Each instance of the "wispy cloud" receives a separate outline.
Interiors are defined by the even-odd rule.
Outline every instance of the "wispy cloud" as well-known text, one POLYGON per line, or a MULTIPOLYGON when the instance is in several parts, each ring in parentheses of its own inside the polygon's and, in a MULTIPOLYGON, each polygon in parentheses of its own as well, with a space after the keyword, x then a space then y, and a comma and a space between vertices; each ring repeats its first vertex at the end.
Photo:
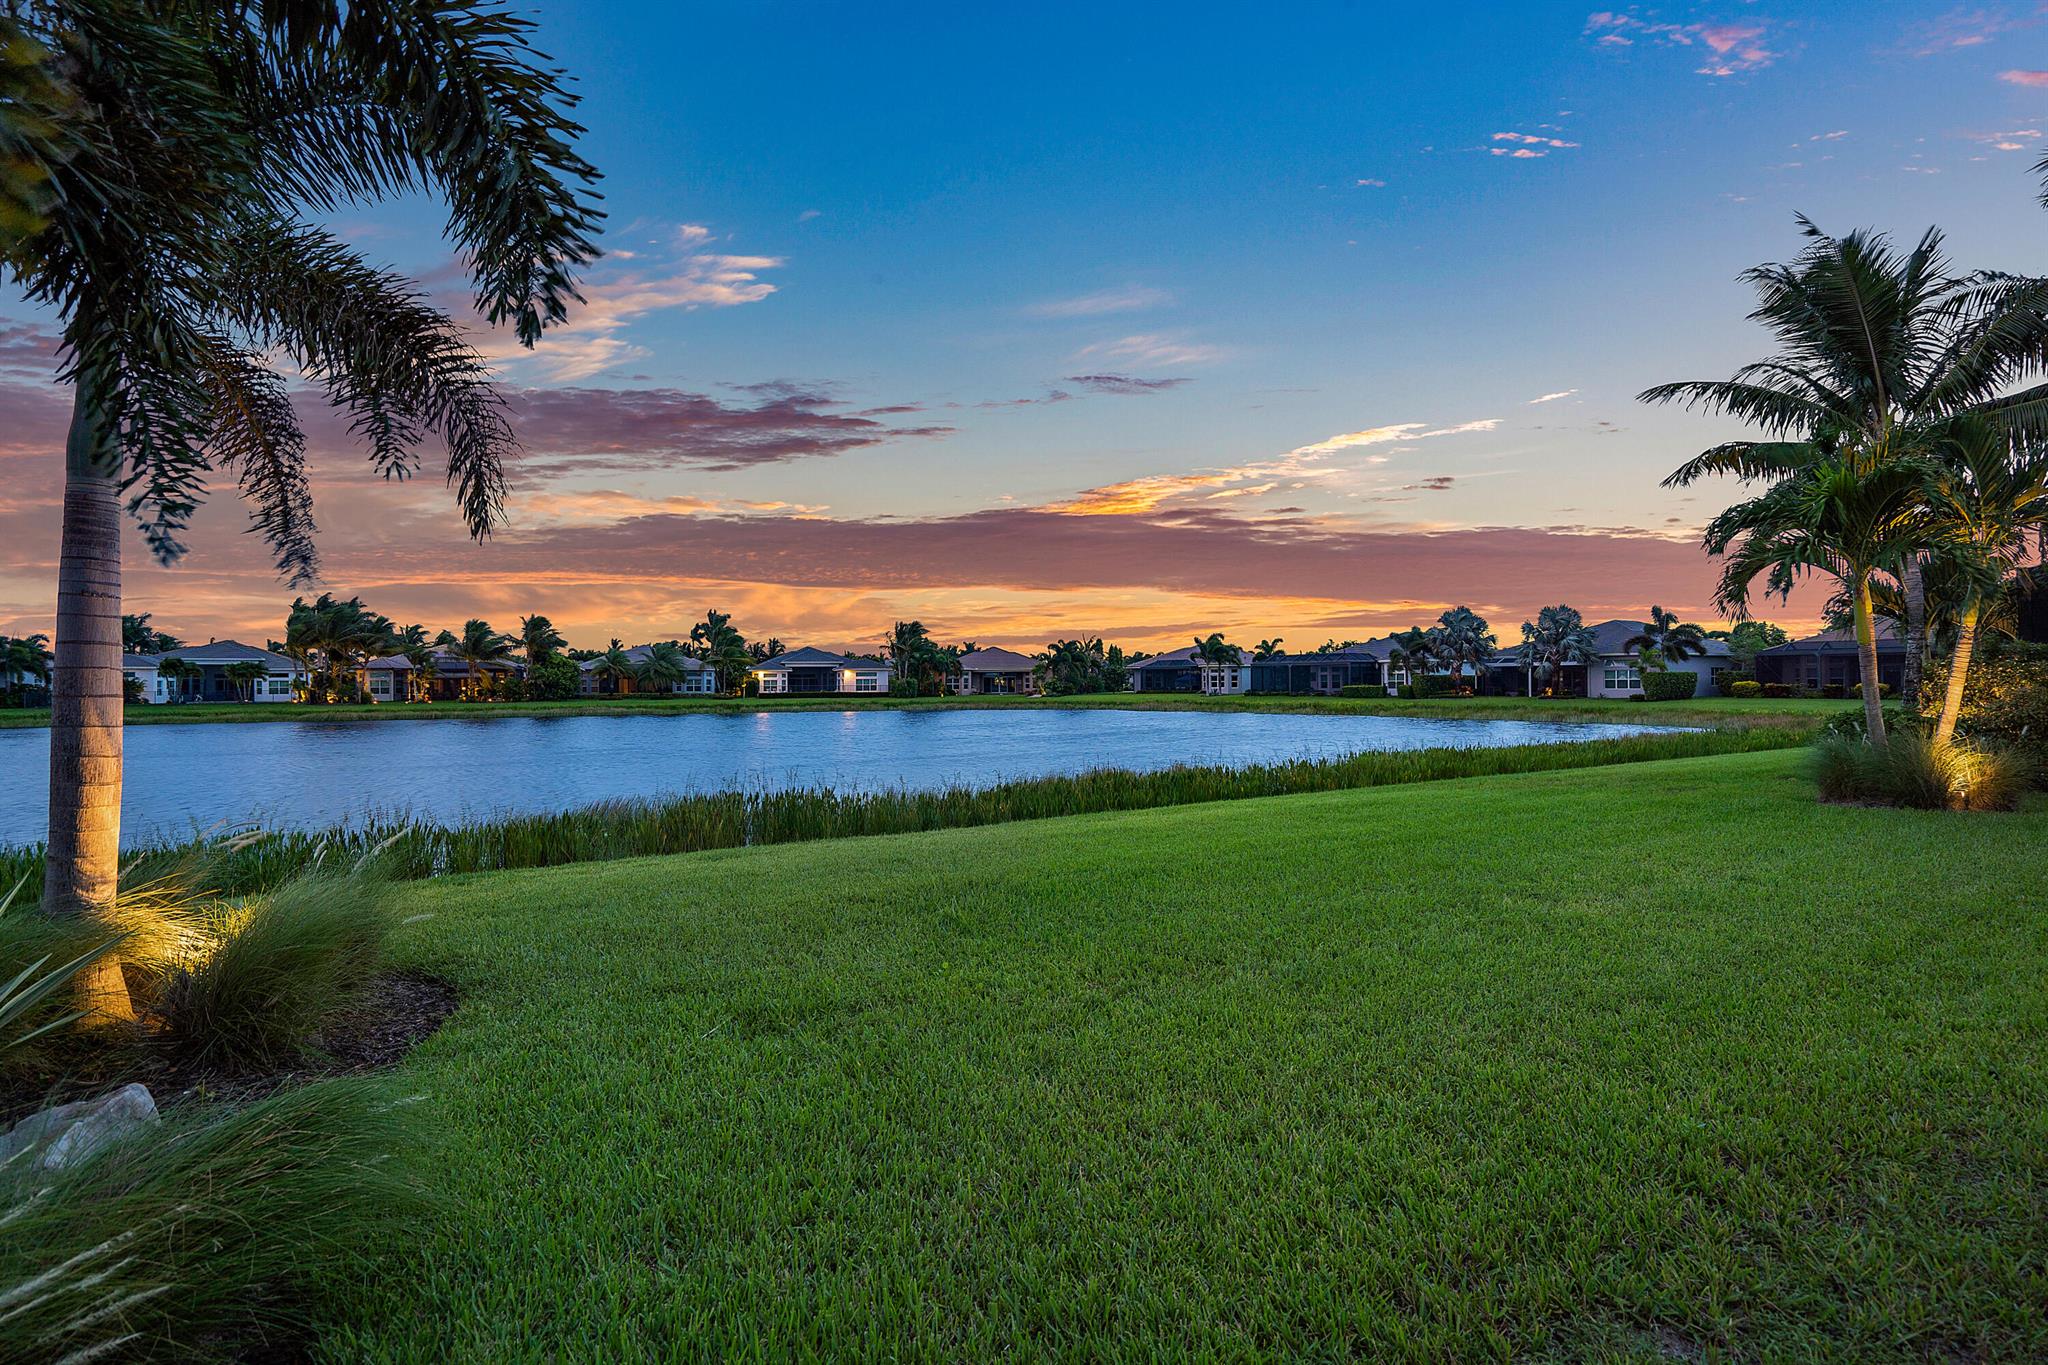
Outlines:
POLYGON ((1097 393, 1116 395, 1140 395, 1156 393, 1175 388, 1190 382, 1186 377, 1150 379, 1114 373, 1068 375, 1063 382, 1097 393))
POLYGON ((1046 318, 1070 318, 1099 316, 1145 310, 1171 303, 1174 297, 1169 291, 1141 285, 1127 285, 1071 297, 1045 301, 1028 306, 1024 311, 1027 315, 1046 318))
POLYGON ((1836 130, 1813 135, 1806 140, 1810 142, 1836 141, 1849 137, 1849 132, 1845 130, 1836 130))
POLYGON ((1360 178, 1355 181, 1355 187, 1374 188, 1381 188, 1386 187, 1388 181, 1378 178, 1360 178))
POLYGON ((1924 57, 1946 52, 1983 46, 2003 34, 2033 27, 2042 22, 2040 16, 2015 17, 2007 10, 1962 7, 1908 28, 1899 49, 1909 56, 1924 57))
POLYGON ((1171 367, 1212 363, 1225 357, 1225 351, 1217 346, 1194 342, 1173 334, 1137 334, 1088 345, 1078 354, 1130 361, 1138 364, 1171 367))
POLYGON ((1600 11, 1589 15, 1584 33, 1606 47, 1629 47, 1640 37, 1665 46, 1706 49, 1695 73, 1720 79, 1768 67, 1784 54, 1765 46, 1769 27, 1763 22, 1678 24, 1644 19, 1631 12, 1600 11))
POLYGON ((1999 80, 2012 84, 2027 87, 2048 87, 2048 70, 2010 69, 2000 73, 1999 80))
POLYGON ((2043 130, 2036 128, 2023 128, 2013 130, 1972 134, 1968 135, 1972 140, 1990 147, 1994 150, 2006 152, 2027 151, 2029 142, 2037 142, 2044 137, 2043 130))
POLYGON ((1529 405, 1545 404, 1575 395, 1580 391, 1575 388, 1548 393, 1527 401, 1529 405))

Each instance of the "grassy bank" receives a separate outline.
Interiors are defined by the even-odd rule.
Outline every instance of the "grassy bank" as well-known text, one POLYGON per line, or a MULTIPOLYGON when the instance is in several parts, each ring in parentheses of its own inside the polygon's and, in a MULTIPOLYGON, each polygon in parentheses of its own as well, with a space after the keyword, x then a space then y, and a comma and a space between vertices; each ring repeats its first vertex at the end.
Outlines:
MULTIPOLYGON (((1804 742, 1799 732, 1758 727, 1495 748, 1370 752, 1337 759, 1297 759, 1251 767, 1189 766, 1145 773, 1114 769, 935 791, 836 792, 826 788, 724 793, 607 803, 577 810, 448 825, 378 821, 339 830, 144 848, 129 854, 128 880, 144 880, 204 861, 201 884, 231 894, 280 884, 318 864, 351 863, 373 851, 391 875, 407 879, 770 844, 958 828, 1071 815, 1290 794, 1770 749, 1804 742)), ((40 895, 44 854, 40 846, 0 850, 0 890, 25 879, 24 899, 40 895)))
POLYGON ((2019 1360, 2048 1352, 2048 813, 1971 817, 1818 805, 1796 753, 1762 753, 1275 799, 430 882, 408 891, 400 954, 461 984, 465 1007, 404 1069, 440 1127, 425 1156, 449 1203, 360 1284, 323 1345, 333 1359, 838 1358, 1155 1358, 2019 1360))
MULTIPOLYGON (((600 715, 654 715, 906 708, 1001 709, 1057 706, 1106 709, 1278 712, 1697 725, 1731 728, 1775 727, 1812 728, 1858 703, 1815 699, 1704 699, 1656 704, 1608 699, 1450 698, 1415 700, 1264 695, 1212 697, 1194 695, 1117 693, 1058 698, 970 697, 903 699, 883 697, 623 698, 554 702, 463 703, 459 702, 316 706, 220 703, 128 706, 124 716, 128 725, 310 721, 330 722, 600 715)), ((48 709, 0 709, 0 729, 47 727, 48 709)))

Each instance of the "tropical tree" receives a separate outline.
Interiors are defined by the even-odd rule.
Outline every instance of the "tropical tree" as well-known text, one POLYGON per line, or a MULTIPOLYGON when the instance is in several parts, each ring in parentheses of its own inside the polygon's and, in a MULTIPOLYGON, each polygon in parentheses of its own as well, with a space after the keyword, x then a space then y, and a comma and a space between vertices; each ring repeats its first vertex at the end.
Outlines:
MULTIPOLYGON (((766 641, 747 645, 747 652, 751 662, 761 662, 784 653, 786 646, 777 638, 771 637, 766 641)), ((971 652, 964 647, 962 652, 971 652)))
MULTIPOLYGON (((1412 627, 1390 634, 1389 670, 1405 673, 1412 683, 1417 682, 1427 671, 1432 661, 1430 652, 1433 642, 1430 633, 1418 627, 1412 627)), ((1326 647, 1332 652, 1342 646, 1326 647)))
POLYGON ((203 675, 203 668, 173 655, 160 661, 157 669, 159 677, 169 683, 168 693, 175 700, 192 700, 190 685, 198 681, 203 675))
POLYGON ((566 641, 554 627, 547 616, 537 614, 521 617, 520 645, 530 666, 536 666, 566 645, 566 641))
POLYGON ((21 704, 26 698, 28 680, 39 680, 47 687, 50 677, 52 659, 46 634, 37 633, 22 637, 0 636, 0 681, 6 684, 6 694, 10 704, 21 704))
POLYGON ((484 620, 472 618, 465 622, 463 630, 447 648, 447 652, 464 663, 468 672, 463 693, 471 700, 481 699, 489 690, 489 673, 496 666, 501 666, 514 654, 517 642, 511 637, 496 631, 484 620))
POLYGON ((415 623, 397 630, 395 652, 404 656, 410 665, 408 670, 407 701, 417 701, 426 695, 431 681, 438 673, 435 645, 428 639, 425 626, 415 623))
POLYGON ((1088 640, 1067 639, 1050 642, 1040 660, 1041 689, 1048 695, 1061 696, 1080 695, 1109 690, 1105 677, 1108 666, 1108 656, 1100 637, 1088 640))
POLYGON ((944 660, 935 641, 920 621, 897 621, 884 642, 883 654, 890 662, 896 678, 912 685, 920 693, 936 691, 939 679, 943 677, 944 660))
POLYGON ((226 678, 235 688, 241 700, 247 702, 253 700, 254 688, 258 682, 267 680, 268 670, 263 663, 253 660, 241 660, 227 666, 223 671, 226 678))
POLYGON ((705 620, 692 627, 690 638, 700 658, 711 665, 716 673, 720 691, 737 691, 749 665, 759 659, 749 650, 742 634, 731 625, 731 615, 709 609, 705 620))
POLYGON ((1280 638, 1273 638, 1260 640, 1254 648, 1254 659, 1261 661, 1270 660, 1279 656, 1282 652, 1281 647, 1284 641, 1280 638))
POLYGON ((320 661, 308 694, 310 700, 344 699, 356 693, 358 672, 369 659, 397 651, 400 642, 396 629, 390 619, 368 609, 357 596, 344 601, 324 592, 311 604, 298 597, 292 604, 286 621, 285 642, 293 657, 320 661))
POLYGON ((640 663, 634 668, 635 681, 650 692, 673 692, 673 685, 687 676, 689 655, 676 640, 650 644, 640 663))
POLYGON ((1545 692, 1554 692, 1564 667, 1574 664, 1591 664, 1597 657, 1597 636, 1575 608, 1563 604, 1541 608, 1534 622, 1522 623, 1522 642, 1517 652, 1518 659, 1525 671, 1529 695, 1534 696, 1538 673, 1546 677, 1545 692))
MULTIPOLYGON (((0 218, 0 259, 31 301, 58 319, 74 406, 66 447, 56 643, 66 665, 55 675, 44 910, 67 916, 112 904, 119 865, 121 643, 119 562, 123 501, 159 560, 175 560, 209 470, 231 471, 283 573, 301 582, 316 570, 305 444, 279 365, 324 387, 369 445, 375 468, 391 477, 415 472, 417 441, 437 433, 467 526, 481 538, 498 522, 511 435, 487 368, 459 326, 401 277, 371 267, 321 223, 349 204, 420 190, 440 191, 481 312, 532 345, 574 298, 574 272, 593 257, 599 220, 560 77, 529 44, 532 22, 483 0, 341 4, 328 0, 137 0, 12 0, 3 13, 9 65, 34 73, 29 114, 0 114, 0 202, 24 206, 0 218)), ((117 958, 97 961, 81 989, 90 1015, 127 1016, 130 1007, 117 958)))
POLYGON ((1426 653, 1449 672, 1454 687, 1459 685, 1464 667, 1470 666, 1473 671, 1473 691, 1477 693, 1483 667, 1497 649, 1497 640, 1486 621, 1466 606, 1460 605, 1442 613, 1436 626, 1427 633, 1426 653))
POLYGON ((623 691, 627 683, 633 676, 635 665, 617 637, 613 637, 604 651, 598 655, 594 667, 595 672, 611 680, 616 691, 623 691))
MULTIPOLYGON (((1729 474, 1747 482, 1778 481, 1837 457, 1835 476, 1849 476, 1931 456, 1958 417, 1970 413, 2017 437, 2036 440, 2048 431, 2048 386, 2012 387, 2039 375, 2048 356, 2048 281, 1993 274, 1954 275, 1942 252, 1940 232, 1930 228, 1910 251, 1900 253, 1884 235, 1858 231, 1836 239, 1800 218, 1811 245, 1792 263, 1760 266, 1744 274, 1760 301, 1750 316, 1775 334, 1779 354, 1741 369, 1729 380, 1668 383, 1644 391, 1644 402, 1675 402, 1737 418, 1760 428, 1770 440, 1726 442, 1682 465, 1665 483, 1682 486, 1712 474, 1729 474)), ((1895 525, 1885 536, 1885 557, 1894 561, 1906 598, 1906 694, 1913 705, 1927 648, 1923 570, 1934 543, 1912 543, 1895 525)))
POLYGON ((1753 667, 1755 657, 1764 650, 1788 643, 1791 638, 1789 632, 1770 622, 1752 619, 1734 623, 1728 628, 1719 628, 1705 632, 1706 638, 1723 640, 1728 644, 1734 666, 1739 669, 1747 670, 1753 667))
POLYGON ((1191 657, 1196 666, 1227 666, 1241 664, 1243 655, 1240 647, 1227 643, 1221 633, 1217 632, 1206 637, 1194 639, 1191 657))
POLYGON ((1653 604, 1645 629, 1628 638, 1623 645, 1624 650, 1636 652, 1645 667, 1665 667, 1669 664, 1704 655, 1706 651, 1706 635, 1698 625, 1681 622, 1676 614, 1653 604))
POLYGON ((180 647, 183 642, 176 637, 150 627, 151 613, 123 614, 121 618, 122 647, 125 652, 137 654, 160 654, 180 647))

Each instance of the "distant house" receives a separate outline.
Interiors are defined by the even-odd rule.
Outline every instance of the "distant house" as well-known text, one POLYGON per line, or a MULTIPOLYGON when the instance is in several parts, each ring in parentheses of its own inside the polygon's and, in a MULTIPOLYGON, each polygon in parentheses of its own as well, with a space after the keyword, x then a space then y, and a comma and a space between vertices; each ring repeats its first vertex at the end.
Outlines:
MULTIPOLYGON (((1625 698, 1643 695, 1641 660, 1637 651, 1627 647, 1626 641, 1649 630, 1646 622, 1630 620, 1611 620, 1592 625, 1594 658, 1591 662, 1564 665, 1555 684, 1556 694, 1594 698, 1625 698)), ((1485 665, 1480 690, 1493 694, 1528 695, 1552 685, 1538 667, 1535 679, 1521 661, 1519 646, 1499 651, 1485 665)), ((1668 671, 1694 673, 1700 677, 1695 696, 1711 696, 1720 690, 1719 675, 1733 667, 1734 661, 1727 641, 1707 638, 1704 652, 1679 660, 1665 660, 1668 671)))
POLYGON ((1010 650, 991 648, 973 651, 960 657, 956 671, 949 684, 949 690, 962 695, 1036 694, 1040 690, 1036 674, 1036 662, 1029 657, 1010 650))
POLYGON ((762 695, 808 695, 834 693, 873 695, 888 693, 893 670, 887 662, 836 654, 809 647, 793 650, 752 665, 748 671, 762 695))
MULTIPOLYGON (((683 670, 682 676, 664 684, 647 684, 631 674, 622 677, 616 676, 598 658, 579 661, 579 695, 596 696, 625 694, 646 695, 716 695, 719 689, 716 669, 708 663, 691 655, 678 660, 683 670)), ((624 650, 625 656, 635 669, 647 661, 653 645, 643 644, 624 650)))
POLYGON ((285 656, 227 639, 171 650, 158 655, 123 654, 122 663, 124 677, 136 680, 144 702, 152 704, 193 701, 222 702, 291 703, 309 679, 301 667, 285 656), (245 682, 227 675, 230 667, 247 663, 261 664, 264 673, 245 682), (175 660, 197 668, 196 676, 167 676, 163 665, 175 660))
MULTIPOLYGON (((1826 631, 1761 651, 1755 656, 1755 676, 1759 683, 1780 684, 1813 691, 1839 686, 1845 691, 1861 682, 1859 654, 1853 631, 1826 631)), ((1904 642, 1885 623, 1879 622, 1876 641, 1879 679, 1896 690, 1902 685, 1906 653, 1904 642)))
POLYGON ((1385 675, 1385 655, 1369 645, 1357 645, 1325 653, 1282 655, 1256 660, 1246 651, 1237 664, 1196 662, 1191 647, 1162 654, 1129 667, 1131 690, 1145 692, 1199 692, 1214 696, 1256 693, 1333 694, 1345 686, 1380 685, 1385 675))
MULTIPOLYGON (((364 666, 365 692, 373 703, 416 700, 439 701, 461 699, 473 674, 469 662, 445 651, 433 651, 426 667, 415 663, 408 655, 398 654, 372 659, 364 666)), ((509 659, 480 665, 477 670, 487 686, 493 679, 523 676, 524 660, 509 659)))

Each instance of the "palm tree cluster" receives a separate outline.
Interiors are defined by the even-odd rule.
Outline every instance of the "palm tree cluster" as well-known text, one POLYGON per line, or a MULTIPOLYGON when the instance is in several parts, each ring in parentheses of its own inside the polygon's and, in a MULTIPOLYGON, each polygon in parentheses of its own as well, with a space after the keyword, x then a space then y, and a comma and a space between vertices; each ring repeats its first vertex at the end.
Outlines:
POLYGON ((1759 489, 1709 522, 1704 548, 1723 560, 1716 602, 1739 618, 1748 613, 1756 580, 1781 597, 1811 577, 1829 581, 1856 635, 1868 741, 1886 746, 1875 640, 1883 601, 1905 645, 1905 703, 1920 708, 1920 681, 1935 639, 1947 635, 1953 707, 1944 696, 1933 733, 1936 744, 1951 739, 1978 631, 2018 570, 2048 538, 2048 307, 2048 280, 1952 270, 1934 228, 1903 252, 1880 233, 1830 236, 1802 218, 1809 244, 1793 263, 1761 266, 1745 274, 1760 300, 1751 317, 1771 330, 1780 351, 1725 380, 1666 383, 1643 393, 1645 402, 1675 402, 1742 419, 1766 436, 1717 445, 1676 469, 1665 484, 1681 486, 1725 473, 1759 489))
POLYGON ((1529 694, 1534 696, 1540 677, 1546 690, 1555 690, 1564 668, 1574 665, 1590 665, 1597 657, 1597 642, 1595 634, 1575 608, 1561 604, 1540 609, 1534 621, 1522 623, 1518 660, 1524 670, 1529 694))
POLYGON ((180 647, 184 643, 179 638, 154 628, 150 624, 152 613, 124 614, 121 618, 122 649, 125 653, 158 655, 180 647))
MULTIPOLYGON (((65 452, 52 729, 46 910, 74 914, 112 904, 119 862, 121 697, 120 544, 124 508, 160 560, 175 560, 212 470, 232 474, 283 574, 304 582, 317 568, 306 444, 286 375, 302 376, 342 408, 384 477, 410 477, 429 434, 446 447, 445 475, 471 533, 483 538, 498 524, 513 436, 485 363, 459 325, 406 279, 373 266, 324 224, 352 205, 423 191, 440 194, 480 312, 531 346, 575 299, 574 274, 596 255, 595 171, 574 152, 573 96, 530 42, 532 22, 487 0, 376 4, 313 0, 133 0, 11 0, 0 12, 9 93, 0 140, 0 262, 29 298, 58 318, 73 412, 65 452)), ((118 964, 110 958, 95 969, 96 1008, 126 1014, 118 964)))
POLYGON ((325 592, 312 602, 295 598, 287 617, 282 652, 307 669, 309 676, 306 699, 315 702, 359 700, 361 669, 371 659, 399 652, 402 637, 389 618, 367 609, 359 597, 341 600, 325 592))
POLYGON ((946 647, 934 639, 921 621, 896 621, 883 642, 882 655, 890 662, 894 680, 891 687, 902 692, 917 695, 939 695, 957 672, 960 656, 974 651, 972 643, 946 647))
POLYGON ((46 689, 50 682, 52 659, 47 635, 35 633, 20 637, 0 636, 0 699, 11 705, 25 705, 32 684, 39 684, 46 689))
POLYGON ((1122 691, 1126 685, 1129 660, 1120 646, 1106 644, 1099 638, 1054 640, 1039 657, 1038 668, 1041 690, 1048 695, 1065 696, 1122 691))
POLYGON ((1641 667, 1647 670, 1660 670, 1674 663, 1706 654, 1706 633, 1697 625, 1680 621, 1677 615, 1653 604, 1645 629, 1626 640, 1623 647, 1637 654, 1641 667))

